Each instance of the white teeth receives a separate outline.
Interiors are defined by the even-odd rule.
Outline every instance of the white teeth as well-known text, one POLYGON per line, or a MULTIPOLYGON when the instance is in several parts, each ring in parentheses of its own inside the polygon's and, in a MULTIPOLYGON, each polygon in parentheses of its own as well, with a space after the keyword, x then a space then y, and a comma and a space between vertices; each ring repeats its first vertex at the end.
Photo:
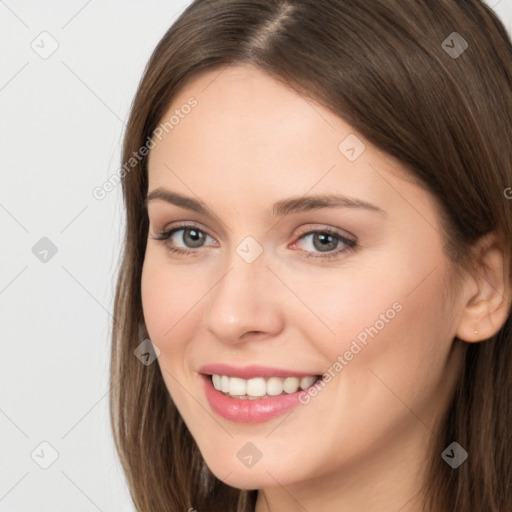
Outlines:
POLYGON ((283 381, 281 378, 277 377, 272 377, 270 378, 269 378, 266 384, 267 392, 268 395, 275 396, 282 394, 283 388, 283 381))
POLYGON ((313 385, 316 380, 316 377, 310 376, 306 377, 302 377, 300 381, 300 386, 302 390, 306 389, 313 385))
POLYGON ((221 391, 225 393, 229 392, 229 388, 230 386, 229 381, 230 383, 230 378, 226 376, 221 376, 221 391))
POLYGON ((296 377, 289 377, 284 380, 283 389, 286 393, 294 393, 298 390, 300 383, 299 379, 296 377))
POLYGON ((264 396, 267 392, 267 386, 264 378, 253 378, 246 381, 247 382, 246 391, 243 393, 233 393, 230 385, 230 395, 241 395, 246 394, 250 396, 257 397, 264 396))
POLYGON ((222 385, 221 384, 221 380, 222 380, 220 375, 212 375, 212 379, 215 389, 220 390, 221 390, 222 385))
POLYGON ((281 395, 284 391, 285 394, 295 393, 300 389, 304 390, 313 385, 319 378, 315 376, 308 376, 300 378, 294 377, 288 377, 284 378, 276 377, 271 377, 267 379, 259 377, 248 379, 213 374, 212 377, 213 386, 218 390, 237 398, 252 399, 281 395))
POLYGON ((229 381, 229 394, 234 395, 245 395, 248 386, 247 385, 247 381, 243 379, 234 377, 231 377, 229 381))

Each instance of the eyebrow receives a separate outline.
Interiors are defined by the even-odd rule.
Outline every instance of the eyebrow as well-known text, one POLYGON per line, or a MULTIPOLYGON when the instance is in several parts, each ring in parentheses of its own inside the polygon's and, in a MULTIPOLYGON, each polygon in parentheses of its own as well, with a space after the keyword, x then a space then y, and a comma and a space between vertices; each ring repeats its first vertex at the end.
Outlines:
MULTIPOLYGON (((357 198, 353 198, 340 194, 322 194, 320 195, 291 197, 290 198, 277 201, 273 206, 272 212, 274 216, 283 216, 295 213, 313 210, 323 208, 358 208, 376 212, 386 217, 386 212, 377 206, 357 198)), ((162 200, 168 203, 206 215, 211 214, 205 204, 193 198, 182 195, 160 187, 158 187, 148 194, 145 200, 146 208, 149 202, 156 200, 162 200)))

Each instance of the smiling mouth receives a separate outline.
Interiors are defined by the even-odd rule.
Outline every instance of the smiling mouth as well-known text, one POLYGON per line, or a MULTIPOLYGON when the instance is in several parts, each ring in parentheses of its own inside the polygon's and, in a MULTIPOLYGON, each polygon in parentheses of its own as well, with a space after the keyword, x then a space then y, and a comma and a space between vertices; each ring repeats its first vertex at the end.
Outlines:
POLYGON ((216 374, 209 375, 214 388, 227 396, 233 398, 251 400, 270 398, 281 395, 286 395, 295 393, 301 390, 305 390, 312 386, 321 379, 321 375, 316 375, 300 377, 272 377, 268 378, 258 377, 247 379, 216 374))

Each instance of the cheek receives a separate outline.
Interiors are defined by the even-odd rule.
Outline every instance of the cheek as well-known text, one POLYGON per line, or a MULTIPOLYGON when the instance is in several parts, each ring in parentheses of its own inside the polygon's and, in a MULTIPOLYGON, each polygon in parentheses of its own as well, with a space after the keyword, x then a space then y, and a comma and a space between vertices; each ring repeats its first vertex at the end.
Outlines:
MULTIPOLYGON (((330 272, 317 272, 314 276, 310 274, 298 275, 291 272, 283 277, 284 282, 293 282, 293 290, 298 300, 294 301, 286 313, 289 324, 300 329, 302 339, 314 341, 315 345, 328 360, 334 362, 338 356, 352 349, 354 353, 362 354, 362 350, 357 345, 364 349, 373 339, 384 338, 403 313, 404 287, 407 281, 407 276, 403 277, 404 283, 397 279, 391 279, 379 269, 354 265, 340 270, 336 269, 330 272)), ((362 359, 358 354, 357 358, 362 359)))
POLYGON ((441 260, 437 261, 439 268, 425 279, 435 265, 422 259, 397 254, 394 266, 387 264, 381 268, 349 268, 341 278, 332 280, 327 276, 298 282, 295 291, 299 297, 303 297, 312 314, 299 315, 294 311, 294 318, 304 318, 300 321, 301 328, 307 339, 314 340, 316 347, 329 362, 325 369, 335 375, 350 373, 353 378, 360 378, 360 391, 370 393, 369 387, 376 378, 369 370, 381 371, 387 380, 401 388, 409 382, 439 378, 435 371, 443 369, 445 358, 450 347, 450 309, 443 299, 443 271, 441 260))
POLYGON ((166 287, 164 281, 163 276, 156 272, 150 261, 146 258, 142 271, 141 286, 141 293, 143 313, 146 326, 152 340, 158 344, 158 340, 165 331, 165 325, 167 322, 167 315, 163 314, 166 308, 169 297, 166 291, 166 287))
POLYGON ((151 340, 157 345, 161 352, 158 360, 159 364, 173 374, 181 374, 185 369, 184 364, 188 360, 186 351, 191 349, 191 342, 198 329, 202 314, 201 301, 208 289, 206 281, 202 279, 194 279, 184 267, 170 265, 158 254, 148 252, 142 269, 141 286, 141 293, 143 312, 146 327, 151 340), (203 286, 198 285, 203 282, 203 286))
MULTIPOLYGON (((350 316, 346 316, 348 325, 347 334, 335 357, 343 355, 342 379, 338 379, 341 393, 345 393, 348 401, 350 393, 357 396, 359 404, 367 403, 361 410, 370 411, 381 417, 382 423, 391 426, 410 409, 414 411, 426 411, 434 392, 442 381, 450 347, 449 333, 445 321, 446 313, 440 300, 441 282, 433 280, 410 294, 410 285, 392 293, 380 293, 379 300, 369 304, 362 303, 370 314, 365 314, 364 323, 352 321, 350 316)), ((358 405, 354 411, 355 418, 358 413, 358 405)))
POLYGON ((192 312, 185 313, 191 309, 185 296, 189 288, 180 288, 180 284, 169 275, 169 270, 164 263, 155 264, 149 256, 145 261, 143 268, 141 282, 141 292, 144 320, 150 339, 160 349, 160 354, 157 360, 166 387, 175 404, 180 408, 184 408, 183 397, 178 383, 183 381, 184 361, 186 359, 187 333, 192 327, 191 323, 192 312))
POLYGON ((148 254, 143 266, 141 282, 141 295, 144 318, 149 335, 153 342, 163 351, 167 350, 172 339, 180 339, 175 336, 177 330, 185 324, 179 319, 184 319, 186 311, 190 309, 189 303, 190 287, 182 287, 178 273, 175 280, 165 263, 161 264, 148 254))

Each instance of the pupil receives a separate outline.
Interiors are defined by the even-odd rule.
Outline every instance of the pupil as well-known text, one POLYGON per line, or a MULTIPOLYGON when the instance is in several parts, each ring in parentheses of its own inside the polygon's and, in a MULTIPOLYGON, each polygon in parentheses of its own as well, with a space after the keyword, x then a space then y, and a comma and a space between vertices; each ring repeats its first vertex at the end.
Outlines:
POLYGON ((186 230, 184 236, 189 238, 190 240, 191 241, 186 241, 186 244, 193 247, 199 247, 201 244, 202 240, 202 236, 201 232, 195 229, 188 229, 190 230, 186 230))
POLYGON ((335 249, 336 247, 336 241, 331 234, 326 233, 322 233, 317 235, 314 237, 314 245, 316 249, 322 250, 331 249, 335 249), (321 243, 317 245, 316 240, 320 239, 321 243))

